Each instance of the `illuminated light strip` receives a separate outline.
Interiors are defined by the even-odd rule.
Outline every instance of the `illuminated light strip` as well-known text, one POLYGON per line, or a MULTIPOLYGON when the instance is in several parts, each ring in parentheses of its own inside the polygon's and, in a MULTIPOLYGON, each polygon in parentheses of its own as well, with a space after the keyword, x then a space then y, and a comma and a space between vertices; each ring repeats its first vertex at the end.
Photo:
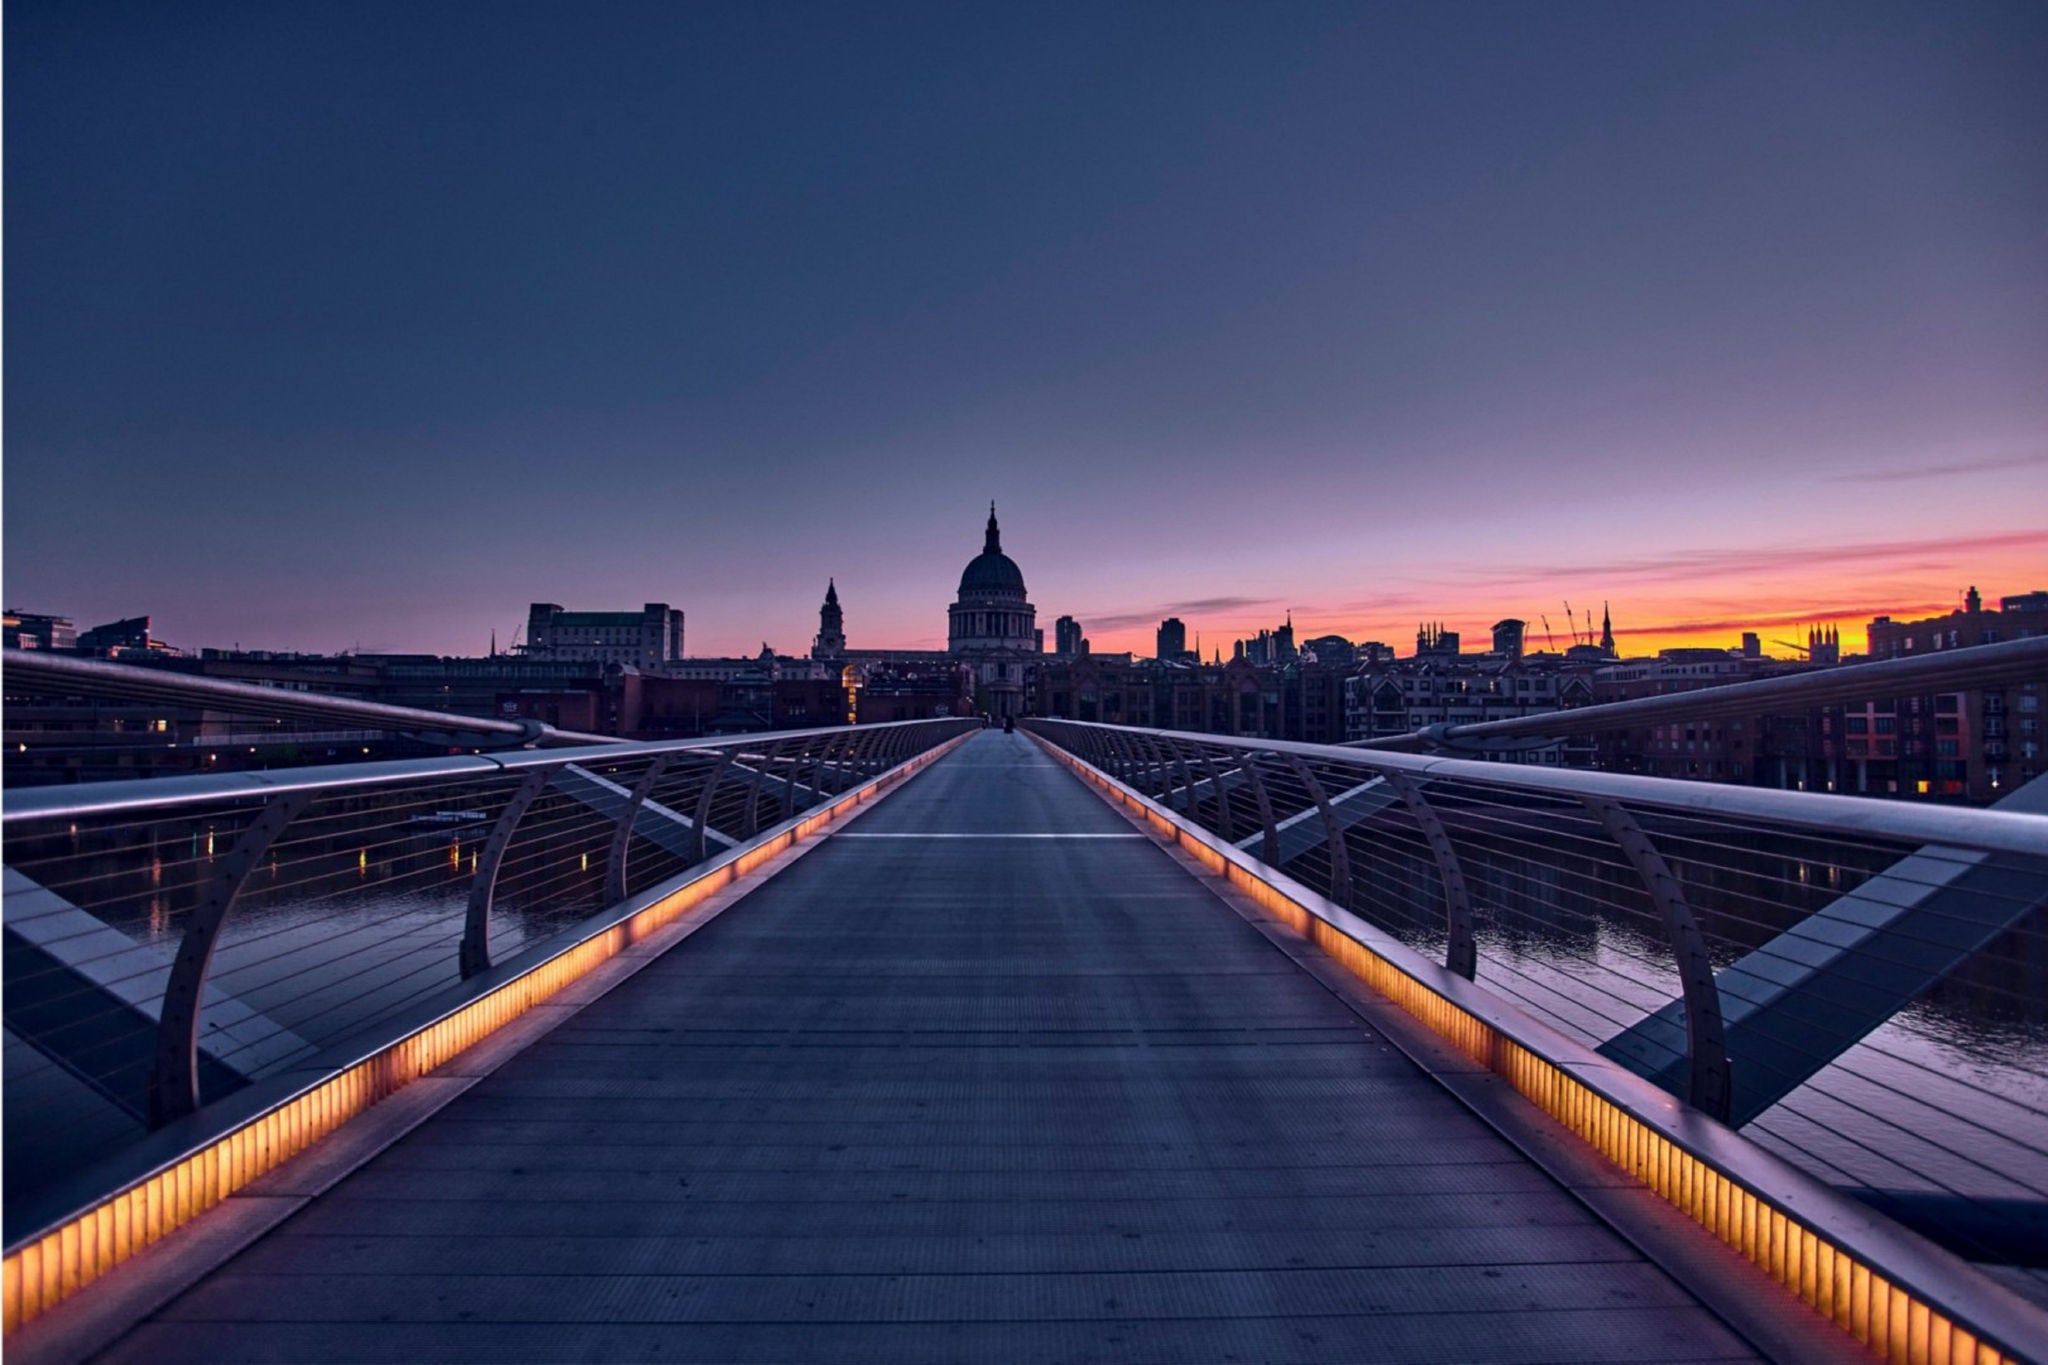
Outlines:
POLYGON ((411 1081, 425 1075, 613 957, 829 825, 848 809, 873 799, 950 752, 979 731, 966 731, 773 831, 732 859, 661 894, 654 901, 525 970, 493 991, 379 1048, 375 1053, 271 1107, 174 1162, 148 1174, 8 1252, 0 1264, 0 1329, 8 1335, 305 1149, 411 1081))
MULTIPOLYGON (((1632 1112, 1628 1103, 1587 1083, 1546 1051, 1567 1057, 1626 1086, 1635 1081, 1661 1105, 1677 1103, 1629 1073, 1616 1074, 1603 1058, 1517 1016, 1523 1039, 1450 999, 1445 990, 1483 991, 1442 970, 1445 991, 1427 984, 1432 965, 1390 938, 1380 947, 1364 941, 1377 933, 1361 920, 1240 852, 1210 843, 1212 836, 1035 733, 1032 738, 1112 801, 1127 808, 1374 990, 1496 1075, 1640 1183, 1678 1209, 1882 1359, 1901 1365, 2023 1365, 2033 1351, 2048 1349, 2048 1316, 1948 1253, 1870 1212, 1702 1116, 1686 1111, 1686 1120, 1723 1134, 1824 1216, 1804 1219, 1725 1170, 1706 1154, 1632 1112), (1915 1279, 1946 1282, 1916 1290, 1879 1264, 1885 1257, 1814 1226, 1836 1210, 1903 1254, 1926 1262, 1915 1279), (1981 1299, 1977 1306, 2004 1320, 1997 1331, 1936 1298, 1981 1299), (1363 935, 1339 927, 1339 918, 1357 923, 1363 935)), ((1502 1016, 1519 1015, 1510 1005, 1492 1004, 1502 1016)))

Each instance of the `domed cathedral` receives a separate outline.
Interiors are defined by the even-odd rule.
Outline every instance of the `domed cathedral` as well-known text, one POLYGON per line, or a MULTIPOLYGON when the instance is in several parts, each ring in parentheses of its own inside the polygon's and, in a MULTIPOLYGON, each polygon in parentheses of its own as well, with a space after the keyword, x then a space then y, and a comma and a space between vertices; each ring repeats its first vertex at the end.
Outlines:
POLYGON ((997 719, 1024 714, 1026 701, 1026 666, 1042 652, 1042 637, 1035 625, 1035 608, 1027 599, 1023 576, 1017 564, 1002 552, 995 506, 992 501, 982 553, 969 562, 961 577, 957 598, 949 610, 948 653, 974 663, 988 713, 997 719))

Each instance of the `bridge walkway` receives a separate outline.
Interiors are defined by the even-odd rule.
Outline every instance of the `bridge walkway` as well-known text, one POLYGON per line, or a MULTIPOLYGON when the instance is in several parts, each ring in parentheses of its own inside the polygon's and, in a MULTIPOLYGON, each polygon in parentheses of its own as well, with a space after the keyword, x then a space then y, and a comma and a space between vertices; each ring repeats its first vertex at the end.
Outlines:
POLYGON ((522 1054, 117 1343, 102 1359, 146 1365, 257 1360, 1063 1361, 1712 1360, 1753 1358, 1742 1340, 1447 1093, 1161 849, 1018 734, 975 738, 522 1054))

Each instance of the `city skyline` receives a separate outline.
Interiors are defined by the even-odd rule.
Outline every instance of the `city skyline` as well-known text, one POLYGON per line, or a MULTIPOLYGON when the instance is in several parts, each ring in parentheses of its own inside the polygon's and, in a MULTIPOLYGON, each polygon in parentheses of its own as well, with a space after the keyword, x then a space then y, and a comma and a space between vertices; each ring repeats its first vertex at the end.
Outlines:
POLYGON ((1168 614, 1211 648, 1278 622, 1403 645, 1424 619, 1475 633, 1507 614, 1540 623, 1611 601, 1625 653, 1834 623, 1855 647, 1870 616, 1945 611, 1972 584, 1995 597, 2048 579, 2048 288, 2037 224, 2047 220, 2048 13, 2029 5, 1481 9, 1181 6, 1169 25, 1149 10, 900 8, 877 17, 762 7, 617 7, 598 25, 556 9, 507 7, 486 27, 451 9, 144 12, 24 3, 8 7, 6 599, 90 622, 145 612, 179 645, 480 653, 534 602, 683 608, 692 653, 802 652, 827 578, 837 578, 856 644, 937 648, 957 568, 994 496, 1042 616, 1079 618, 1099 650, 1144 650, 1168 614))
MULTIPOLYGON (((1418 614, 1404 621, 1383 603, 1329 606, 1281 597, 1237 597, 1168 602, 1146 609, 1083 616, 1039 605, 1039 617, 1074 616, 1096 652, 1150 656, 1160 621, 1177 613, 1185 623, 1190 650, 1199 642, 1203 661, 1294 616, 1297 641, 1338 634, 1357 644, 1373 639, 1409 654, 1417 625, 1452 629, 1481 649, 1493 624, 1506 616, 1526 621, 1528 650, 1562 649, 1579 640, 1590 641, 1616 601, 1612 598, 1559 599, 1555 613, 1538 608, 1525 614, 1499 607, 1442 605, 1455 596, 1408 599, 1418 614), (1346 622, 1368 622, 1368 628, 1345 628, 1346 622)), ((1740 612, 1723 619, 1631 624, 1624 613, 1613 622, 1622 657, 1644 657, 1670 647, 1736 648, 1744 631, 1760 635, 1765 655, 1796 652, 1802 631, 1832 627, 1842 632, 1844 653, 1861 653, 1864 628, 1881 615, 1903 620, 1960 610, 1968 587, 1980 588, 1987 603, 2041 589, 1973 573, 1964 567, 1969 583, 1946 600, 1884 600, 1876 596, 1849 611, 1740 612)), ((179 648, 239 648, 317 653, 425 653, 460 657, 513 648, 526 618, 524 607, 509 627, 494 621, 484 628, 484 647, 418 648, 361 640, 330 648, 238 636, 230 642, 180 639, 175 621, 157 620, 156 636, 179 648)), ((757 621, 778 624, 750 644, 744 629, 721 644, 702 641, 700 624, 689 625, 687 653, 693 657, 747 657, 766 644, 782 656, 803 656, 810 646, 794 637, 815 631, 820 591, 807 607, 775 602, 757 621)), ((1927 555, 1946 549, 1966 550, 1981 565, 1981 541, 1950 548, 1931 542, 1809 548, 1785 559, 1828 563, 1918 559, 1923 574, 1927 555)), ((1708 557, 1677 554, 1590 567, 1627 582, 1713 567, 1708 557)), ((944 631, 907 638, 864 635, 857 630, 859 601, 853 598, 856 626, 847 639, 853 649, 944 649, 944 631)), ((81 627, 150 611, 79 613, 57 609, 81 627)), ((1781 571, 1783 564, 1762 556, 1736 565, 1743 574, 1781 571)), ((627 610, 630 592, 612 602, 567 602, 569 609, 627 610)), ((2017 549, 2048 544, 2046 532, 2009 537, 2017 549)), ((1046 624, 1047 653, 1053 650, 1050 624, 1046 624)), ((837 603, 844 611, 852 590, 837 603)))

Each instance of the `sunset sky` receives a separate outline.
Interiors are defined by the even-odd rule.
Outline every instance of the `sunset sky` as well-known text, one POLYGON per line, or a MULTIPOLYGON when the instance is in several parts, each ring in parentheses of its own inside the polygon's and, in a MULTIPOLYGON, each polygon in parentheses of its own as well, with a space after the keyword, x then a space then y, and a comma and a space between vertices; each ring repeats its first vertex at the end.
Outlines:
POLYGON ((1072 613, 1100 650, 1149 649, 1159 617, 1179 614, 1209 649, 1278 622, 1409 647, 1423 619, 1480 635, 1502 615, 1552 623, 1610 602, 1625 653, 1837 624, 1853 650, 1872 614, 1923 615, 2048 585, 2048 8, 2040 4, 1308 4, 6 5, 4 590, 8 606, 97 621, 146 612, 175 645, 480 653, 540 599, 596 610, 664 600, 686 610, 691 653, 807 649, 827 576, 836 577, 853 646, 932 648, 992 497, 1044 628, 1072 613))

